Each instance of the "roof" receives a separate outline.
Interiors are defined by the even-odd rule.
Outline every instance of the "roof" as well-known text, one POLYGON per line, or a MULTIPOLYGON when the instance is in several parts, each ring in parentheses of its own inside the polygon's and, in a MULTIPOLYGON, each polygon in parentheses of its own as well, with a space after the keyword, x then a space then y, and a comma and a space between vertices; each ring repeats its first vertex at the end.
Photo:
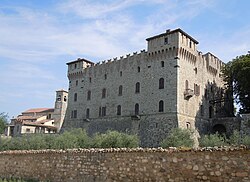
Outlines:
POLYGON ((53 129, 57 129, 57 127, 53 126, 52 126, 41 124, 30 122, 24 122, 21 124, 28 126, 37 126, 47 128, 53 129))
POLYGON ((54 108, 34 108, 27 110, 22 113, 34 113, 49 112, 53 112, 54 110, 54 108))
POLYGON ((92 64, 94 64, 94 62, 88 60, 83 58, 78 58, 77 60, 70 62, 66 63, 67 65, 72 64, 79 62, 83 62, 82 61, 92 64))
POLYGON ((67 92, 67 93, 69 92, 63 89, 59 89, 61 90, 57 90, 56 92, 67 92))
POLYGON ((164 33, 154 36, 150 37, 146 39, 147 41, 157 38, 168 35, 178 32, 182 33, 183 34, 189 38, 194 42, 197 44, 200 43, 192 37, 181 29, 179 27, 178 29, 172 30, 173 31, 168 30, 164 33))

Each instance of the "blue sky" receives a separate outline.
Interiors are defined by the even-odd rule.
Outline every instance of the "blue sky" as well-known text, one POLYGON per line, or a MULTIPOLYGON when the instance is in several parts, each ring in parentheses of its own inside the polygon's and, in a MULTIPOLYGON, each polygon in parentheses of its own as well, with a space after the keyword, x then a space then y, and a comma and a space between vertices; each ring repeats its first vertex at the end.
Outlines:
POLYGON ((226 63, 239 55, 246 54, 250 49, 250 0, 121 0, 104 0, 100 1, 88 0, 0 0, 0 112, 7 112, 10 117, 15 116, 27 109, 39 107, 54 107, 55 90, 68 88, 67 71, 66 63, 81 57, 97 62, 141 50, 146 48, 146 38, 164 32, 168 29, 181 28, 200 42, 198 49, 204 53, 210 51, 226 63))

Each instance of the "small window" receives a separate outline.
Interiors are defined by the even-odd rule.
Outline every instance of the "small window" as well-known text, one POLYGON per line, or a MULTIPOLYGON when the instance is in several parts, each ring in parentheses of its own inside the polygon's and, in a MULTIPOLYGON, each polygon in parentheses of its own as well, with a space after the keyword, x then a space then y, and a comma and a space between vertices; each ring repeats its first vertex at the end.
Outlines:
POLYGON ((121 85, 119 86, 118 95, 121 96, 122 96, 123 86, 121 85))
POLYGON ((78 86, 78 80, 76 80, 76 86, 78 86))
POLYGON ((138 65, 137 70, 139 73, 140 71, 140 67, 138 65))
POLYGON ((65 95, 64 97, 64 102, 68 101, 67 100, 67 97, 65 95))
POLYGON ((140 83, 138 81, 136 84, 135 93, 140 93, 140 83))
POLYGON ((90 89, 87 93, 87 100, 91 100, 91 92, 90 89))
POLYGON ((192 41, 189 42, 189 47, 192 48, 192 41))
POLYGON ((106 116, 106 107, 102 107, 102 116, 106 116))
POLYGON ((77 118, 77 110, 74 110, 74 118, 77 118))
POLYGON ((159 89, 164 89, 164 78, 160 78, 159 81, 159 89))
POLYGON ((164 43, 165 45, 169 43, 168 41, 168 37, 165 37, 164 39, 164 43))
POLYGON ((87 108, 86 113, 86 118, 88 119, 90 115, 90 110, 91 109, 87 108))
POLYGON ((26 128, 26 133, 30 133, 31 130, 28 128, 26 128))
POLYGON ((161 61, 161 67, 164 67, 164 61, 161 61))
POLYGON ((200 105, 200 115, 203 116, 204 116, 204 110, 203 105, 200 105))
POLYGON ((104 77, 105 81, 107 78, 107 74, 105 74, 104 77))
POLYGON ((117 108, 117 115, 121 115, 121 105, 118 105, 117 108))
POLYGON ((75 64, 75 70, 77 68, 77 64, 75 64))
POLYGON ((101 117, 102 111, 101 112, 101 107, 99 107, 99 117, 101 117))
POLYGON ((185 89, 188 90, 189 86, 188 80, 186 80, 185 83, 185 89))
POLYGON ((61 95, 58 95, 57 100, 57 101, 61 101, 61 95))
POLYGON ((76 103, 77 99, 77 93, 75 93, 74 96, 74 100, 76 103))
POLYGON ((135 115, 139 115, 139 104, 137 102, 135 105, 135 115))
POLYGON ((191 126, 190 122, 186 122, 186 128, 189 129, 191 128, 191 126))
POLYGON ((122 77, 122 71, 120 71, 120 77, 122 77))
POLYGON ((89 78, 89 82, 91 83, 92 82, 92 78, 90 76, 89 78))
POLYGON ((106 88, 102 89, 102 98, 106 98, 106 89, 104 89, 106 88))
POLYGON ((164 103, 162 99, 159 103, 159 112, 163 112, 164 110, 164 103))

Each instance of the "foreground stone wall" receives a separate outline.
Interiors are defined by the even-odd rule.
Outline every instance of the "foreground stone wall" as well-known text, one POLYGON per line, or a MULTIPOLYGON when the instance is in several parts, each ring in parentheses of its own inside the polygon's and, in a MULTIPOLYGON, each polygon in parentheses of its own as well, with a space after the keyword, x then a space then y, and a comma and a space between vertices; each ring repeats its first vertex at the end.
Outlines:
POLYGON ((8 178, 12 177, 56 181, 81 181, 85 182, 122 181, 155 181, 159 182, 168 181, 217 181, 215 182, 224 181, 250 181, 250 150, 243 148, 234 149, 230 148, 226 148, 190 150, 182 151, 174 149, 165 150, 163 149, 143 149, 140 148, 136 149, 81 149, 61 151, 52 150, 38 151, 22 151, 0 152, 0 177, 4 178, 8 178))

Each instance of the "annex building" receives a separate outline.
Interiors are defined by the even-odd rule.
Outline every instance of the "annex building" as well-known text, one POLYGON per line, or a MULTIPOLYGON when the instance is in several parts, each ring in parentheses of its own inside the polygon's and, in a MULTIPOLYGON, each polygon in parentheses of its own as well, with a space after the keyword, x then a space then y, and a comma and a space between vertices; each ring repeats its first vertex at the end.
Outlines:
MULTIPOLYGON (((160 142, 164 139, 173 127, 190 128, 196 129, 201 135, 215 131, 229 130, 229 128, 221 126, 219 123, 215 124, 217 118, 232 116, 233 104, 231 96, 224 87, 224 84, 221 73, 224 63, 211 53, 204 54, 197 49, 198 41, 181 29, 168 30, 164 33, 147 38, 147 50, 141 50, 141 51, 97 63, 81 58, 68 63, 68 75, 69 83, 68 104, 63 129, 74 127, 81 127, 86 129, 89 134, 97 132, 104 132, 108 130, 116 130, 129 133, 138 134, 142 146, 158 146, 160 142)), ((231 129, 236 126, 230 125, 231 129)))

